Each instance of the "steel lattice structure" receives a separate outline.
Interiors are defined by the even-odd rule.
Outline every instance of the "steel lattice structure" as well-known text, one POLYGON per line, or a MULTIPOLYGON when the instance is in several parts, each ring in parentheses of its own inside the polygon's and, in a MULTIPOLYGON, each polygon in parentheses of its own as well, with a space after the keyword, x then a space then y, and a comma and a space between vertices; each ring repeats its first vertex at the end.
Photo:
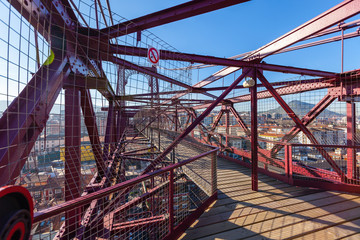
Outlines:
POLYGON ((358 30, 344 34, 344 30, 358 28, 360 21, 351 19, 360 13, 360 0, 346 0, 277 39, 253 51, 227 58, 180 52, 151 33, 147 29, 246 2, 248 0, 194 0, 131 20, 125 19, 111 11, 109 1, 37 0, 1 0, 1 6, 6 14, 1 19, 1 43, 7 51, 1 54, 0 82, 5 86, 0 95, 5 103, 0 120, 0 221, 0 239, 35 237, 61 239, 174 239, 196 220, 207 207, 216 200, 216 157, 220 156, 252 169, 252 189, 257 192, 258 172, 297 186, 315 186, 321 189, 360 192, 360 187, 356 111, 360 90, 360 69, 341 73, 267 63, 262 60, 269 56, 360 36, 358 30), (224 67, 205 79, 192 84, 192 71, 210 66, 224 67), (267 72, 291 74, 296 77, 283 81, 268 80, 267 72), (159 64, 151 64, 147 59, 151 48, 158 50, 159 64), (209 85, 229 76, 233 78, 229 86, 209 85), (304 104, 308 100, 315 104, 304 104))

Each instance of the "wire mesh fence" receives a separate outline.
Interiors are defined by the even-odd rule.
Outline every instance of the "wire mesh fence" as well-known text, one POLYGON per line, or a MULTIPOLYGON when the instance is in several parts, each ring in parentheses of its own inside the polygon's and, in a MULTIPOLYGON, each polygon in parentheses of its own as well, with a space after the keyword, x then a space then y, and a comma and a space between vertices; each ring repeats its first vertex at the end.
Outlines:
POLYGON ((83 237, 87 238, 102 237, 116 239, 160 239, 166 236, 184 221, 211 196, 216 192, 216 178, 212 179, 216 174, 216 148, 188 159, 184 159, 178 163, 153 173, 131 179, 96 192, 85 194, 73 200, 58 204, 45 210, 36 212, 34 220, 33 239, 43 239, 47 237, 59 237, 66 238, 83 237), (191 169, 195 166, 209 164, 210 157, 210 171, 214 171, 213 175, 209 176, 206 172, 196 172, 198 178, 206 180, 202 182, 195 180, 185 171, 184 167, 191 169))

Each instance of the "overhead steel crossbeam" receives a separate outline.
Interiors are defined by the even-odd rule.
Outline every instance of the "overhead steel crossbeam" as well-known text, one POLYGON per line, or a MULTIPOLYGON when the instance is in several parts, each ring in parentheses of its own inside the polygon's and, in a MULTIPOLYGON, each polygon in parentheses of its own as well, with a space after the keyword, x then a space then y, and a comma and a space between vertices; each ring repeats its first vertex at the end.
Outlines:
POLYGON ((102 29, 101 30, 101 35, 107 38, 113 38, 118 37, 140 31, 158 26, 176 21, 195 16, 209 12, 227 7, 241 3, 249 1, 250 0, 194 0, 166 9, 150 14, 115 25, 102 29))
POLYGON ((333 42, 349 39, 360 36, 360 34, 359 30, 356 30, 356 31, 342 35, 336 36, 329 38, 320 40, 313 42, 308 43, 296 46, 286 48, 279 51, 273 54, 283 53, 301 49, 311 47, 320 45, 333 42))
POLYGON ((306 40, 307 40, 323 36, 331 34, 345 30, 360 26, 360 20, 356 20, 351 22, 346 23, 344 22, 340 23, 339 22, 337 26, 330 28, 328 28, 317 33, 305 39, 306 40))
MULTIPOLYGON (((335 80, 335 79, 316 78, 316 79, 297 80, 291 81, 287 81, 273 82, 270 84, 274 87, 275 86, 290 86, 300 84, 306 84, 324 82, 331 82, 335 80)), ((216 87, 206 88, 202 88, 202 90, 207 91, 219 91, 224 90, 229 86, 225 86, 223 87, 216 87)), ((248 88, 241 85, 240 85, 235 88, 236 89, 241 89, 248 88)), ((258 89, 259 88, 264 87, 262 84, 257 84, 258 89)))
MULTIPOLYGON (((287 52, 306 48, 319 45, 337 41, 341 40, 341 38, 346 39, 347 39, 359 36, 359 31, 355 31, 355 32, 338 36, 333 37, 312 42, 282 49, 275 53, 273 55, 287 52)), ((303 41, 309 40, 315 38, 321 37, 327 35, 339 32, 340 31, 349 29, 360 26, 360 20, 356 20, 348 23, 338 24, 338 26, 327 29, 324 30, 320 32, 302 40, 303 41)), ((229 59, 241 59, 250 54, 253 51, 249 51, 249 52, 242 53, 228 58, 229 59)), ((201 64, 199 65, 190 67, 193 69, 199 69, 214 66, 214 65, 201 64)))
MULTIPOLYGON (((286 95, 300 93, 304 92, 318 90, 333 87, 337 85, 335 83, 331 81, 327 81, 314 83, 312 81, 308 82, 302 83, 276 88, 275 87, 276 92, 281 96, 286 95)), ((226 101, 229 101, 233 103, 247 102, 250 101, 250 94, 246 94, 239 96, 235 97, 226 99, 226 101)), ((271 93, 268 90, 265 90, 257 92, 257 96, 258 100, 261 99, 271 98, 272 97, 271 93)), ((203 105, 199 105, 192 107, 195 109, 201 109, 206 108, 210 105, 208 104, 201 104, 203 105)))
POLYGON ((260 56, 264 58, 277 52, 285 48, 309 37, 320 32, 357 14, 360 13, 360 0, 347 0, 339 4, 320 15, 314 18, 300 26, 278 38, 266 45, 252 52, 245 57, 248 59, 257 58, 260 56))
MULTIPOLYGON (((336 73, 331 72, 301 68, 286 66, 277 65, 264 63, 250 62, 248 61, 223 58, 193 54, 175 52, 163 50, 160 50, 160 59, 167 60, 173 60, 189 62, 193 62, 223 66, 236 67, 242 68, 245 67, 253 67, 258 68, 263 70, 286 73, 314 76, 325 77, 333 77, 336 73)), ((147 57, 147 49, 143 48, 120 45, 116 45, 112 44, 109 48, 109 53, 136 56, 147 57)))

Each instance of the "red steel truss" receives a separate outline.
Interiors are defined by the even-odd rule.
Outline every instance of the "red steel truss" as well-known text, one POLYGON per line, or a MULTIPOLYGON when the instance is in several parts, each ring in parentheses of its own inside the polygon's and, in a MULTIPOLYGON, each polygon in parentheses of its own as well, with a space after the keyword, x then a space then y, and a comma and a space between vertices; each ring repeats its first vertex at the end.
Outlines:
MULTIPOLYGON (((216 157, 219 156, 251 168, 252 190, 258 191, 258 172, 263 173, 290 184, 353 192, 360 191, 356 103, 360 98, 360 70, 339 73, 327 71, 266 63, 262 61, 265 57, 286 52, 359 36, 359 30, 344 35, 343 31, 359 26, 359 20, 343 23, 360 12, 360 0, 346 0, 302 25, 254 51, 228 58, 179 52, 159 43, 160 60, 169 65, 145 65, 149 48, 141 46, 143 38, 152 38, 147 29, 242 3, 248 0, 195 0, 131 20, 114 21, 116 14, 111 12, 108 0, 106 8, 97 0, 90 5, 81 0, 78 5, 71 0, 25 0, 6 3, 10 12, 14 11, 27 23, 35 38, 27 42, 34 47, 35 56, 28 56, 28 61, 35 61, 37 68, 25 76, 19 68, 18 74, 19 91, 6 107, 0 120, 0 198, 17 191, 21 196, 16 208, 1 216, 0 223, 7 222, 7 215, 18 217, 25 228, 0 227, 0 238, 11 237, 19 230, 22 236, 28 236, 32 225, 34 235, 49 232, 49 236, 56 239, 115 239, 174 239, 193 223, 217 197, 216 186, 216 157), (314 130, 316 122, 332 120, 321 118, 335 102, 346 105, 343 144, 330 144, 317 134, 326 130, 314 130), (44 164, 53 172, 43 177, 37 164, 51 155, 48 151, 41 152, 38 146, 46 147, 49 125, 57 121, 64 130, 62 145, 57 152, 60 159, 44 164), (260 110, 270 98, 285 113, 281 125, 286 131, 283 135, 267 132, 261 128, 271 128, 262 123, 269 113, 260 110), (191 77, 187 68, 190 62, 225 67, 193 85, 188 81, 191 77), (288 97, 314 93, 324 94, 304 113, 290 104, 288 97), (266 72, 300 75, 300 80, 269 81, 266 72), (49 190, 41 190, 39 200, 37 187, 50 184, 61 185, 59 169, 63 170, 63 185, 49 194, 49 190), (204 87, 234 73, 234 78, 229 85, 204 87), (254 83, 246 94, 240 83, 250 77, 254 83), (42 54, 45 61, 40 61, 39 39, 51 55, 42 54), (46 179, 37 185, 26 181, 33 176, 46 179), (313 39, 338 32, 343 35, 315 41, 313 39), (23 185, 34 195, 32 202, 27 191, 20 187, 11 188, 7 185, 23 185), (50 117, 57 105, 61 105, 56 121, 50 117), (316 155, 314 163, 304 160, 316 155), (93 164, 86 165, 89 157, 93 159, 93 164), (44 227, 45 222, 51 222, 51 227, 44 227), (304 40, 313 41, 294 46, 304 40), (237 124, 240 129, 232 132, 237 124), (33 201, 36 209, 33 217, 33 201), (26 212, 16 215, 20 209, 26 212), (91 12, 86 13, 82 5, 91 12)), ((11 90, 8 86, 7 99, 11 98, 11 90)), ((2 208, 12 206, 9 200, 2 208)), ((328 131, 328 138, 336 130, 328 131)), ((58 142, 62 138, 59 129, 58 142)), ((10 21, 6 27, 13 28, 10 21)))

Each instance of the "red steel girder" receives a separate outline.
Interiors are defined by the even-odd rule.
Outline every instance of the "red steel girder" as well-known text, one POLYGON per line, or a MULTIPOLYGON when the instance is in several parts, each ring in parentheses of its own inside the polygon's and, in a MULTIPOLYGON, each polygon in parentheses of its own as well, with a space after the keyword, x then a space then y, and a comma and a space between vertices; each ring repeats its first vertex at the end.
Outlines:
POLYGON ((360 26, 360 20, 354 20, 356 21, 348 22, 349 23, 342 22, 337 25, 337 26, 330 28, 328 28, 311 36, 307 38, 306 39, 306 40, 331 34, 338 32, 340 32, 343 30, 345 30, 360 26))
MULTIPOLYGON (((319 78, 315 78, 317 79, 296 80, 292 81, 288 81, 272 82, 271 85, 274 86, 288 86, 309 83, 329 82, 336 80, 334 79, 319 78)), ((208 91, 215 91, 224 90, 229 86, 223 86, 221 87, 202 88, 201 89, 201 90, 208 91)), ((235 88, 236 89, 244 89, 245 87, 241 85, 240 85, 235 88)), ((265 87, 261 84, 257 84, 258 87, 265 87)))
POLYGON ((151 162, 155 159, 145 158, 139 158, 128 156, 123 156, 124 159, 129 160, 142 161, 146 161, 151 162))
MULTIPOLYGON (((79 89, 73 88, 65 89, 65 202, 79 197, 81 193, 81 159, 81 117, 80 108, 81 102, 79 89)), ((75 208, 65 212, 65 233, 63 233, 66 237, 70 238, 74 237, 75 231, 80 226, 81 214, 81 208, 75 208)))
POLYGON ((214 120, 211 128, 211 131, 214 131, 219 123, 224 113, 223 109, 222 108, 214 120))
MULTIPOLYGON (((328 88, 334 87, 334 83, 330 81, 314 82, 310 81, 310 82, 301 83, 301 82, 297 84, 281 87, 275 89, 278 94, 283 96, 284 95, 294 94, 299 93, 310 91, 323 89, 328 88)), ((246 95, 239 96, 227 99, 233 103, 245 102, 250 101, 250 94, 246 94, 246 95)), ((272 96, 271 92, 267 90, 265 90, 257 93, 258 97, 258 99, 262 99, 271 98, 272 96)))
MULTIPOLYGON (((188 108, 184 107, 186 106, 181 105, 188 113, 192 115, 193 119, 196 119, 197 117, 196 111, 192 108, 191 107, 189 111, 188 108)), ((198 128, 200 132, 200 136, 205 137, 205 134, 203 130, 204 128, 207 132, 207 129, 202 123, 201 121, 198 126, 198 128)))
MULTIPOLYGON (((275 89, 278 94, 282 96, 291 94, 300 93, 308 91, 316 90, 333 87, 335 83, 327 82, 320 82, 316 83, 308 82, 310 83, 297 84, 289 86, 281 87, 275 89)), ((239 96, 227 99, 225 100, 233 102, 234 103, 246 102, 250 101, 250 94, 246 94, 246 95, 239 96)), ((264 90, 257 93, 257 97, 258 99, 262 99, 271 98, 272 97, 271 93, 268 90, 264 90)), ((202 109, 207 107, 211 104, 203 104, 201 105, 193 106, 194 109, 202 109)))
POLYGON ((114 110, 113 101, 109 101, 109 106, 107 119, 105 135, 104 141, 103 152, 103 158, 106 159, 110 158, 109 153, 110 155, 110 145, 114 142, 112 141, 113 133, 113 121, 115 120, 114 117, 114 110))
MULTIPOLYGON (((315 118, 333 102, 336 98, 337 97, 332 96, 329 94, 327 94, 301 119, 301 122, 305 125, 303 126, 308 126, 315 118)), ((300 132, 300 128, 298 126, 294 126, 280 141, 281 142, 287 143, 289 142, 300 132)), ((272 154, 275 154, 280 151, 283 147, 283 145, 278 144, 274 146, 272 150, 271 149, 272 154)))
POLYGON ((229 108, 233 115, 237 121, 238 123, 244 131, 247 136, 250 136, 250 131, 245 123, 238 113, 235 108, 231 105, 230 107, 229 105, 229 108))
MULTIPOLYGON (((169 95, 173 94, 184 93, 188 91, 184 90, 180 90, 178 91, 165 91, 157 93, 159 95, 169 95)), ((150 96, 155 94, 153 93, 144 93, 143 94, 139 94, 127 95, 122 96, 124 97, 137 97, 150 96)), ((115 98, 117 97, 116 95, 115 98)))
MULTIPOLYGON (((188 116, 192 116, 194 120, 195 118, 196 120, 197 116, 196 111, 192 108, 188 108, 183 105, 184 104, 179 103, 179 105, 190 115, 188 116)), ((201 127, 206 130, 208 129, 200 122, 199 124, 199 128, 201 132, 202 135, 203 133, 203 129, 202 131, 201 127)))
MULTIPOLYGON (((357 139, 356 128, 356 109, 355 102, 353 101, 348 101, 346 102, 347 114, 347 145, 351 146, 355 146, 356 144, 357 139)), ((357 163, 356 154, 356 149, 354 148, 348 148, 347 151, 347 176, 350 181, 352 181, 349 179, 357 179, 358 177, 357 163)))
MULTIPOLYGON (((304 133, 313 144, 318 145, 319 145, 316 139, 313 135, 301 121, 293 111, 281 97, 266 79, 261 72, 257 71, 257 75, 259 79, 272 95, 275 99, 285 111, 288 115, 295 123, 304 133)), ((346 177, 343 172, 337 165, 333 160, 329 154, 320 146, 316 146, 319 152, 324 158, 331 166, 334 170, 341 178, 342 180, 346 180, 346 177)))
POLYGON ((123 233, 130 231, 135 231, 139 228, 144 228, 149 227, 150 224, 157 224, 166 220, 166 217, 163 215, 158 215, 160 216, 155 216, 147 218, 143 218, 131 221, 129 221, 121 223, 114 223, 111 230, 113 233, 114 231, 116 235, 118 232, 123 233))
MULTIPOLYGON (((339 41, 343 38, 344 40, 359 36, 360 32, 359 31, 355 31, 355 32, 333 37, 312 42, 282 49, 275 53, 273 54, 278 54, 287 52, 306 48, 323 44, 330 43, 335 41, 339 41)), ((356 20, 351 22, 342 24, 332 28, 326 29, 303 40, 307 40, 319 37, 338 32, 343 30, 350 29, 355 27, 360 26, 360 20, 356 20)), ((227 59, 241 59, 251 53, 251 51, 244 53, 235 55, 235 56, 230 57, 227 59)), ((211 65, 204 65, 206 64, 202 65, 194 66, 198 69, 204 68, 211 65)))
POLYGON ((324 44, 338 41, 349 39, 360 36, 360 33, 357 29, 356 31, 342 35, 331 37, 329 38, 316 41, 295 46, 291 47, 288 47, 279 51, 273 54, 276 54, 288 52, 305 48, 316 46, 324 44))
POLYGON ((202 14, 223 8, 248 1, 249 0, 194 0, 166 9, 150 14, 115 25, 107 28, 101 29, 101 34, 107 38, 112 38, 121 36, 147 29, 165 24, 187 18, 202 14))
POLYGON ((346 0, 316 17, 280 37, 260 48, 256 50, 251 52, 246 58, 257 58, 260 56, 264 58, 300 41, 320 32, 357 14, 360 13, 360 0, 346 0))
MULTIPOLYGON (((175 52, 170 51, 160 50, 160 59, 167 60, 173 60, 189 62, 194 62, 208 64, 241 68, 246 67, 255 67, 263 70, 279 72, 313 76, 326 77, 333 77, 335 73, 324 71, 301 68, 262 63, 240 60, 224 58, 194 54, 175 52)), ((134 47, 122 45, 117 45, 111 44, 109 48, 109 52, 114 54, 131 55, 138 56, 147 57, 147 49, 145 48, 134 47)))
MULTIPOLYGON (((345 30, 360 26, 360 20, 356 20, 351 22, 345 23, 340 23, 336 26, 331 28, 326 29, 310 36, 302 40, 307 40, 327 35, 339 32, 343 30, 345 30)), ((319 42, 322 40, 314 42, 311 42, 310 45, 304 44, 296 46, 293 49, 289 48, 291 47, 280 50, 273 54, 277 54, 281 53, 300 49, 308 47, 325 43, 332 42, 330 41, 326 41, 322 43, 319 42)), ((240 59, 250 54, 252 52, 251 51, 244 53, 236 55, 228 58, 232 59, 240 59)), ((326 39, 324 40, 329 40, 333 38, 328 38, 330 39, 326 39)), ((197 67, 201 68, 201 65, 197 67)))
POLYGON ((239 82, 252 70, 248 69, 242 73, 229 87, 197 118, 193 121, 191 125, 184 130, 157 158, 143 171, 143 174, 147 173, 153 170, 155 166, 163 160, 168 153, 170 153, 174 147, 176 147, 178 143, 192 131, 204 118, 217 106, 239 83, 239 82))
MULTIPOLYGON (((62 79, 66 78, 69 74, 69 68, 66 59, 61 59, 55 58, 52 64, 48 66, 43 66, 39 69, 16 99, 12 102, 4 113, 0 120, 0 187, 7 184, 19 175, 36 140, 44 128, 50 112, 61 89, 62 79)), ((55 57, 60 57, 62 52, 54 49, 55 57)))
POLYGON ((100 177, 102 177, 105 172, 105 159, 103 159, 100 139, 96 122, 96 118, 91 98, 91 95, 89 90, 81 90, 81 106, 84 118, 84 122, 87 128, 88 134, 90 139, 92 150, 94 154, 98 171, 100 177))
POLYGON ((258 109, 257 88, 257 72, 256 70, 250 75, 249 75, 255 82, 254 87, 253 85, 250 89, 251 102, 250 100, 251 108, 251 161, 251 166, 252 172, 251 171, 252 186, 252 190, 257 192, 258 188, 258 125, 257 121, 258 115, 257 117, 258 109))

